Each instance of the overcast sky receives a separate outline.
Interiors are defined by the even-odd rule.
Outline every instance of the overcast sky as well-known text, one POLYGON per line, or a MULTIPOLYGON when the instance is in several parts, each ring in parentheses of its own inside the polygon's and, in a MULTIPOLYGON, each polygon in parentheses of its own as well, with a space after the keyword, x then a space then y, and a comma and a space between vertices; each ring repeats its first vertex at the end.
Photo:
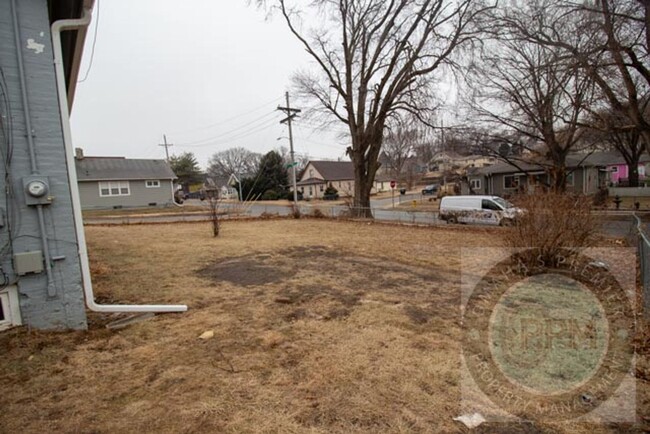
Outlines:
MULTIPOLYGON (((262 12, 246 5, 246 0, 216 1, 212 0, 174 1, 170 0, 101 0, 96 5, 86 42, 79 78, 76 93, 72 114, 74 146, 83 148, 86 155, 101 156, 124 156, 132 158, 165 158, 164 148, 159 146, 165 133, 171 144, 170 154, 192 151, 204 169, 211 154, 235 146, 242 146, 261 154, 282 145, 288 147, 287 134, 286 126, 278 124, 283 114, 274 109, 280 104, 284 105, 284 92, 289 89, 291 75, 299 69, 310 67, 309 58, 278 16, 269 21, 262 12), (94 40, 95 44, 93 59, 90 63, 94 40), (99 21, 96 39, 93 34, 99 21)), ((334 133, 315 129, 299 119, 294 130, 296 152, 318 158, 344 158, 344 146, 334 133)))

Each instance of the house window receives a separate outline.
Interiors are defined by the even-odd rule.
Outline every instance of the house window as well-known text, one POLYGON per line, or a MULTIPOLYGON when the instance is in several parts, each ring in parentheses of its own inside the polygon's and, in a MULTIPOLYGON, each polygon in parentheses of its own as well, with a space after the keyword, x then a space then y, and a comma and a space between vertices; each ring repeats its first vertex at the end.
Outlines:
POLYGON ((574 172, 571 172, 567 174, 566 179, 566 186, 570 187, 574 187, 574 172))
POLYGON ((310 169, 309 172, 309 178, 313 178, 314 175, 312 174, 314 173, 313 169, 310 169))
POLYGON ((611 172, 614 173, 618 173, 618 166, 614 166, 611 168, 611 172))
POLYGON ((313 188, 311 185, 309 188, 309 196, 312 196, 313 194, 313 188))
POLYGON ((99 189, 100 197, 123 196, 130 196, 130 188, 129 181, 112 181, 110 182, 99 182, 99 189))
POLYGON ((147 180, 146 183, 146 187, 149 188, 159 188, 160 186, 160 181, 158 180, 147 180))
POLYGON ((481 180, 479 179, 471 179, 470 182, 470 186, 472 190, 480 190, 481 188, 481 180))
POLYGON ((322 183, 320 186, 320 191, 323 192, 324 190, 324 186, 322 183))
POLYGON ((504 178, 504 189, 515 189, 519 187, 519 176, 517 175, 505 175, 504 178))

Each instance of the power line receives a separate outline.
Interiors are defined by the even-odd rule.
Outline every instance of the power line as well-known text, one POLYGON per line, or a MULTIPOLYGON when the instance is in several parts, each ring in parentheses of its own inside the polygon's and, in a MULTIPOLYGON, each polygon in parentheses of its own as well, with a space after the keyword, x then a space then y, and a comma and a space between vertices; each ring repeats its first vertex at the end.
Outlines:
POLYGON ((208 129, 213 127, 222 125, 231 121, 242 117, 251 114, 279 101, 282 98, 274 98, 274 99, 263 104, 257 107, 250 109, 247 111, 215 123, 193 129, 184 130, 178 131, 172 131, 171 134, 177 134, 181 135, 185 134, 189 132, 200 131, 208 129))
POLYGON ((77 81, 77 83, 82 83, 87 79, 93 64, 96 43, 97 41, 97 33, 99 24, 100 10, 100 0, 97 0, 96 13, 96 22, 95 24, 93 40, 89 62, 89 65, 87 69, 83 79, 77 81))
POLYGON ((276 115, 275 111, 273 111, 244 124, 223 133, 210 137, 202 139, 187 143, 179 144, 179 146, 191 147, 196 145, 197 146, 213 140, 218 139, 231 134, 235 132, 262 120, 270 117, 276 115))
POLYGON ((249 136, 262 131, 266 130, 270 128, 276 124, 276 120, 272 119, 269 123, 268 121, 252 130, 224 139, 220 141, 213 141, 209 139, 207 143, 193 144, 178 144, 174 146, 180 147, 195 148, 209 146, 214 146, 222 144, 232 143, 232 142, 249 136))

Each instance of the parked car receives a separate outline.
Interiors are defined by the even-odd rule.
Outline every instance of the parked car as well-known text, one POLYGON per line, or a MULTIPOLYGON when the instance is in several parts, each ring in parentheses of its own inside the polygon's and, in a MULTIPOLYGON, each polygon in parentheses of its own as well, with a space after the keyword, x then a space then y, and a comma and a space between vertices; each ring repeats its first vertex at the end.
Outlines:
POLYGON ((439 185, 435 184, 425 186, 422 190, 422 195, 436 195, 439 189, 439 185))
POLYGON ((504 225, 511 225, 522 211, 509 202, 498 196, 477 196, 446 196, 441 200, 439 213, 440 219, 447 221, 449 223, 468 223, 477 224, 504 225))

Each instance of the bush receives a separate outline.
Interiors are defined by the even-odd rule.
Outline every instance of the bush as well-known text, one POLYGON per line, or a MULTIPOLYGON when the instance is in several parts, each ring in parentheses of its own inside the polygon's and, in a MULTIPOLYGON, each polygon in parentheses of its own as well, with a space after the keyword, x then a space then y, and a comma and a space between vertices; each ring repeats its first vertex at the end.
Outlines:
POLYGON ((513 228, 509 229, 505 236, 505 241, 508 246, 514 248, 527 248, 528 250, 516 254, 516 259, 530 269, 541 266, 552 267, 560 261, 569 259, 576 254, 583 248, 593 245, 598 231, 598 224, 591 210, 591 201, 587 196, 547 192, 518 196, 512 201, 524 211, 517 219, 513 228))
POLYGON ((316 218, 324 218, 326 217, 324 213, 318 208, 314 208, 311 213, 311 217, 316 218))
POLYGON ((277 200, 281 198, 280 194, 274 190, 266 190, 261 197, 261 200, 277 200))
POLYGON ((323 200, 337 200, 339 197, 338 190, 331 185, 325 189, 323 196, 323 200))
POLYGON ((597 192, 593 197, 593 205, 597 207, 606 207, 607 203, 608 195, 608 190, 605 188, 600 188, 597 192))

